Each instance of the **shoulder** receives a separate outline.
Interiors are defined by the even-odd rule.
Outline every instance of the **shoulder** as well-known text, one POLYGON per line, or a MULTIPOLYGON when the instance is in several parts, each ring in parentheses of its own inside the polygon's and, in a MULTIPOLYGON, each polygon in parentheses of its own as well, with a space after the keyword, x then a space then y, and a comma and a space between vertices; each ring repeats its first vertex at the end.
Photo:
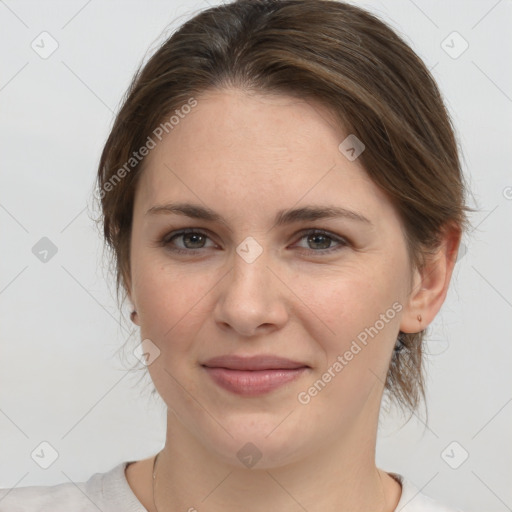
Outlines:
POLYGON ((424 494, 407 478, 395 473, 389 473, 401 483, 402 489, 401 497, 397 506, 394 512, 462 512, 460 509, 449 507, 440 503, 434 499, 424 494))
POLYGON ((145 512, 145 510, 132 492, 126 479, 124 471, 127 462, 123 462, 104 473, 96 473, 84 482, 68 482, 50 486, 31 486, 8 489, 0 489, 0 512, 71 512, 93 512, 115 510, 119 510, 119 505, 124 510, 132 512, 145 512))
POLYGON ((9 489, 0 489, 0 512, 41 512, 49 510, 56 512, 63 512, 67 510, 87 511, 97 509, 102 506, 95 507, 93 503, 97 496, 92 495, 89 499, 84 492, 84 483, 73 483, 69 482, 50 486, 31 486, 9 489))

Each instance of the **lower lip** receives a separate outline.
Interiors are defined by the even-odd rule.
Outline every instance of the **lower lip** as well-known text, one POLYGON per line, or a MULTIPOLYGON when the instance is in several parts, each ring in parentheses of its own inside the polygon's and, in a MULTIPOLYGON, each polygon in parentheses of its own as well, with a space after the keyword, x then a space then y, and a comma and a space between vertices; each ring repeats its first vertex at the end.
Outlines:
POLYGON ((238 395, 255 396, 270 392, 289 382, 294 380, 301 376, 308 368, 304 367, 295 369, 279 369, 257 370, 252 371, 244 370, 233 370, 224 368, 210 367, 204 367, 207 372, 213 380, 221 387, 238 395))

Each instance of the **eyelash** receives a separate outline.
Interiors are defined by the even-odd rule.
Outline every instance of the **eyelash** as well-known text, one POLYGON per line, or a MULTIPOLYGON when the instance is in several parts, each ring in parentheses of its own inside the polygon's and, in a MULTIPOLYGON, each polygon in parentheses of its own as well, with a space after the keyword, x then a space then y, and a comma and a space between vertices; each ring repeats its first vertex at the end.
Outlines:
MULTIPOLYGON (((309 254, 319 255, 329 254, 335 251, 337 251, 349 245, 349 242, 345 239, 331 233, 330 232, 315 228, 300 232, 300 240, 308 236, 315 235, 323 235, 338 243, 340 245, 326 249, 315 250, 311 249, 305 249, 304 251, 309 254)), ((183 230, 167 234, 159 241, 160 245, 166 247, 174 253, 181 254, 188 254, 199 251, 205 248, 191 249, 185 249, 168 247, 173 240, 187 234, 198 234, 210 238, 206 233, 198 229, 190 228, 183 230)))

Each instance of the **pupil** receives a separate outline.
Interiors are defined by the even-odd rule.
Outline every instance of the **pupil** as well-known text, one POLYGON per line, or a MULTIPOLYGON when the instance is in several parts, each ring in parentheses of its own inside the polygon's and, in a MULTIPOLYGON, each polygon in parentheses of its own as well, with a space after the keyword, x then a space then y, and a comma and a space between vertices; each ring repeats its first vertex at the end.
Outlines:
MULTIPOLYGON (((330 244, 330 242, 326 236, 324 235, 318 234, 314 234, 316 235, 310 235, 310 241, 313 241, 313 244, 318 242, 315 241, 319 239, 324 239, 325 243, 323 245, 324 246, 319 248, 323 249, 328 248, 330 244)), ((320 245, 322 245, 322 244, 320 241, 320 245)))
POLYGON ((199 241, 202 237, 202 235, 200 234, 189 234, 185 236, 185 238, 186 240, 191 238, 193 239, 197 239, 195 240, 196 241, 192 240, 192 244, 193 246, 195 242, 196 244, 199 238, 199 241))

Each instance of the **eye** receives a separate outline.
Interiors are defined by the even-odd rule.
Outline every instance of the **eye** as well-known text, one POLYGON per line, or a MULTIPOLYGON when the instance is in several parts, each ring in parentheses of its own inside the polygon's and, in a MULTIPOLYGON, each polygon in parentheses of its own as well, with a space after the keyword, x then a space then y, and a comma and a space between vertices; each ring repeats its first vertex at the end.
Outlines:
POLYGON ((172 252, 187 254, 195 250, 205 248, 206 239, 209 239, 208 235, 201 231, 194 229, 188 229, 166 235, 161 241, 161 245, 168 247, 172 252), (172 245, 176 239, 181 239, 185 247, 172 247, 172 245))
POLYGON ((328 253, 339 250, 349 245, 349 243, 344 239, 338 236, 323 230, 316 229, 312 229, 302 233, 301 240, 306 238, 306 243, 313 247, 313 249, 306 249, 306 252, 311 253, 328 253), (337 245, 333 247, 331 245, 334 241, 337 245))

